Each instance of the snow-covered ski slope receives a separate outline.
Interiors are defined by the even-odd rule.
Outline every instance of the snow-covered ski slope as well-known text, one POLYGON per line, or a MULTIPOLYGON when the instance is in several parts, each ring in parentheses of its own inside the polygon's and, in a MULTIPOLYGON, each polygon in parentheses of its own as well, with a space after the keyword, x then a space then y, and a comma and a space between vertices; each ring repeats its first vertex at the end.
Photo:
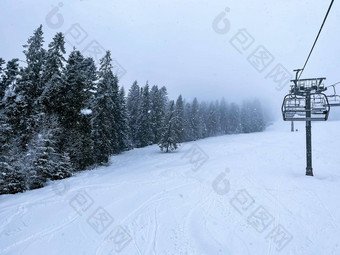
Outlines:
POLYGON ((262 133, 231 135, 211 138, 184 144, 179 151, 169 154, 161 153, 156 146, 133 150, 111 158, 111 166, 81 173, 71 178, 48 184, 45 188, 14 195, 0 196, 0 254, 192 254, 307 254, 340 254, 340 198, 340 122, 332 121, 313 124, 313 157, 314 177, 305 177, 305 140, 304 123, 297 123, 298 132, 290 133, 290 122, 279 121, 262 133))

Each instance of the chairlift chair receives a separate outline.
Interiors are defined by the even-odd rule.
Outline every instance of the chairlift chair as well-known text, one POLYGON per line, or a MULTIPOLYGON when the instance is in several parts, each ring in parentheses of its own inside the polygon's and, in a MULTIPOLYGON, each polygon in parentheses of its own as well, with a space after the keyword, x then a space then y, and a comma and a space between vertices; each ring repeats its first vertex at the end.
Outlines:
POLYGON ((328 118, 330 107, 328 100, 326 95, 322 93, 310 93, 311 102, 311 106, 310 110, 306 110, 306 101, 305 96, 293 94, 286 95, 283 101, 282 108, 283 119, 286 121, 326 121, 328 118), (310 112, 310 117, 307 117, 307 112, 310 112))
POLYGON ((331 85, 330 87, 333 87, 333 93, 334 94, 330 95, 327 96, 329 100, 329 104, 331 107, 334 106, 340 106, 340 96, 336 94, 336 92, 335 85, 331 85))

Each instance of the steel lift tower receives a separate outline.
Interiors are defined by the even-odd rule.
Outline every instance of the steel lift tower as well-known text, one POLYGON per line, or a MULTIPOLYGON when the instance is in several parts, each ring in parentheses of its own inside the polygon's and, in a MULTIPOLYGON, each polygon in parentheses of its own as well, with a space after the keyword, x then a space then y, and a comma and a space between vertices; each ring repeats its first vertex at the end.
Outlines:
POLYGON ((311 124, 312 121, 326 121, 328 118, 330 110, 330 105, 328 101, 328 98, 323 92, 328 89, 322 83, 327 78, 298 79, 299 72, 303 69, 296 69, 296 79, 291 81, 293 84, 288 95, 286 95, 283 101, 282 108, 283 119, 286 121, 306 121, 306 176, 313 176, 312 159, 312 147, 311 124))

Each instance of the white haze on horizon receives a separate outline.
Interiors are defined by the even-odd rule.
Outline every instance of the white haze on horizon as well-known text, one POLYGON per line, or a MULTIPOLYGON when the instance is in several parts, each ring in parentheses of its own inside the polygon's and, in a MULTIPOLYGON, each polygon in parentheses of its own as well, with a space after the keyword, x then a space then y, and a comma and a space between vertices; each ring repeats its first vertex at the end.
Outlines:
MULTIPOLYGON (((279 91, 274 81, 265 77, 277 64, 281 64, 289 70, 301 68, 308 54, 329 5, 328 1, 267 0, 253 1, 220 1, 194 0, 184 1, 175 0, 169 1, 136 0, 120 1, 99 0, 55 1, 0 0, 0 34, 2 39, 0 43, 0 56, 8 60, 16 57, 24 59, 22 46, 37 27, 43 25, 46 47, 56 32, 67 32, 74 24, 78 24, 87 34, 86 40, 75 46, 82 51, 94 39, 104 48, 111 50, 113 56, 127 72, 121 79, 120 84, 128 89, 135 79, 143 86, 148 80, 149 85, 167 86, 170 98, 174 99, 180 94, 189 101, 196 97, 200 100, 215 100, 223 97, 228 101, 240 102, 245 99, 257 97, 272 111, 274 115, 280 117, 280 107, 283 97, 288 92, 288 85, 279 91), (260 73, 246 59, 261 45, 273 56, 274 61, 260 73), (241 54, 231 45, 230 41, 240 29, 245 29, 254 39, 253 44, 241 54), (225 18, 230 25, 230 30, 223 34, 216 33, 212 21, 227 8, 225 18)), ((338 72, 340 61, 337 55, 340 50, 340 44, 336 42, 340 34, 340 5, 335 2, 303 77, 327 77, 326 86, 339 81, 338 72)), ((68 53, 72 48, 71 44, 67 44, 68 53)))

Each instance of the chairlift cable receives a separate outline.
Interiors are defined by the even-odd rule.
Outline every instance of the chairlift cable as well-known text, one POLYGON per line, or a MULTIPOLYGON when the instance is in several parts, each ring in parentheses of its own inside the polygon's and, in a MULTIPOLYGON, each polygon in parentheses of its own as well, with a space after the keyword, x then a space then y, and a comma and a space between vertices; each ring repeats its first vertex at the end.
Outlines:
POLYGON ((326 14, 322 24, 315 40, 310 52, 304 65, 299 75, 299 79, 298 77, 299 80, 307 64, 312 53, 318 39, 320 35, 324 25, 327 19, 329 13, 331 9, 334 2, 334 0, 332 0, 326 14))

